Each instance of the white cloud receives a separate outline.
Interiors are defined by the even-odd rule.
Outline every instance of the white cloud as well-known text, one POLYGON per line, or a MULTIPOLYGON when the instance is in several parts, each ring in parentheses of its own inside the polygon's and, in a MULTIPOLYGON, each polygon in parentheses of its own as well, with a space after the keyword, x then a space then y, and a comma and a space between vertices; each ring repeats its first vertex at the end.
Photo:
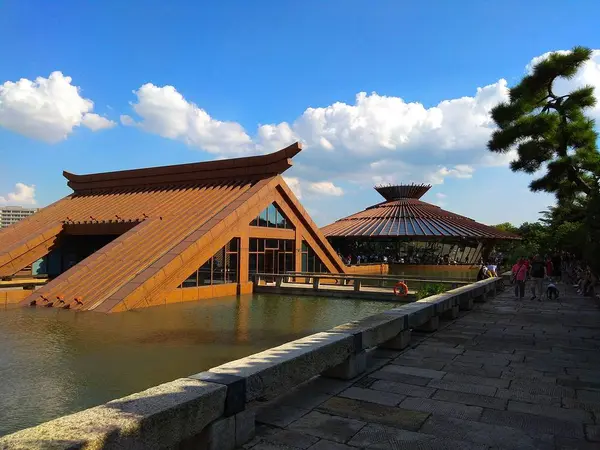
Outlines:
POLYGON ((80 88, 71 84, 71 78, 57 71, 50 74, 48 78, 38 77, 33 81, 23 78, 16 82, 7 81, 0 86, 0 126, 28 137, 50 143, 56 143, 67 138, 72 133, 74 128, 83 125, 94 131, 112 127, 115 123, 92 112, 94 103, 80 95, 80 88))
POLYGON ((331 196, 343 196, 343 191, 341 187, 335 186, 332 182, 324 181, 319 182, 314 182, 309 184, 310 191, 316 194, 319 194, 331 196))
MULTIPOLYGON (((132 103, 132 108, 142 120, 135 125, 146 131, 157 134, 163 137, 182 141, 189 145, 201 148, 211 153, 222 155, 237 155, 251 152, 252 140, 246 133, 240 124, 233 122, 226 122, 214 119, 205 111, 193 103, 188 102, 173 86, 159 87, 149 83, 142 86, 134 93, 137 97, 137 103, 132 103)), ((133 121, 125 116, 125 123, 130 125, 133 121)))
POLYGON ((109 129, 115 127, 116 123, 113 121, 94 113, 89 113, 84 115, 82 122, 84 126, 85 126, 93 131, 96 131, 104 129, 109 129))
MULTIPOLYGON (((296 189, 315 193, 318 189, 327 190, 322 184, 324 179, 334 187, 339 180, 364 185, 403 182, 428 182, 440 185, 447 178, 470 179, 477 168, 488 166, 506 166, 514 157, 516 153, 494 154, 487 150, 486 144, 495 126, 490 116, 491 109, 500 102, 508 99, 508 88, 506 79, 500 79, 494 83, 475 89, 473 95, 440 101, 437 105, 429 107, 417 102, 407 102, 399 97, 362 92, 357 94, 354 102, 349 104, 340 102, 320 107, 309 107, 292 122, 260 125, 252 136, 239 123, 216 120, 207 112, 187 99, 172 86, 144 85, 134 92, 137 98, 132 106, 139 119, 135 120, 128 116, 121 116, 121 123, 128 125, 135 125, 147 131, 172 139, 176 139, 220 156, 243 155, 265 153, 281 148, 297 140, 303 142, 305 150, 296 158, 293 173, 296 189)), ((593 59, 571 80, 565 82, 564 89, 589 83, 600 90, 600 51, 595 51, 593 59)), ((600 116, 600 104, 591 114, 600 116)), ((536 63, 543 55, 532 60, 536 63)), ((328 192, 340 192, 330 188, 328 192)))
POLYGON ((436 197, 439 199, 444 199, 448 196, 446 194, 442 193, 436 193, 436 197))
POLYGON ((127 126, 133 126, 135 125, 135 121, 131 116, 127 115, 121 115, 120 117, 120 121, 122 125, 127 126))
POLYGON ((0 196, 0 205, 11 205, 15 206, 32 205, 36 204, 35 195, 35 185, 27 185, 23 183, 16 183, 14 192, 9 193, 5 196, 0 196))
POLYGON ((302 191, 300 181, 297 177, 292 177, 284 176, 283 178, 285 182, 297 198, 300 199, 302 198, 302 191))

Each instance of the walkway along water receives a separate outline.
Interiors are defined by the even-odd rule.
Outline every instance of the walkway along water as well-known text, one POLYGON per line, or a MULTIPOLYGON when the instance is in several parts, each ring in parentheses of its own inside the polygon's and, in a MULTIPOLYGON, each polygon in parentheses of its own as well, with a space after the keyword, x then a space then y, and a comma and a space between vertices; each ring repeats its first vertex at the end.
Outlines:
POLYGON ((510 298, 510 291, 492 300, 498 280, 487 280, 298 340, 270 350, 94 408, 1 438, 0 448, 64 448, 84 444, 98 448, 173 448, 186 443, 198 448, 230 449, 242 445, 259 450, 270 448, 390 448, 391 443, 402 448, 487 448, 500 445, 504 448, 558 448, 569 445, 593 445, 598 438, 597 415, 600 411, 600 367, 597 360, 599 312, 589 299, 561 299, 564 303, 519 303, 510 298), (457 320, 459 306, 466 311, 473 307, 473 300, 486 301, 457 320), (413 332, 413 346, 401 352, 409 343, 411 330, 422 329, 429 333, 413 332), (434 333, 443 317, 451 320, 434 333), (375 346, 394 348, 364 352, 375 346), (290 394, 290 388, 309 381, 290 394), (312 378, 322 372, 326 377, 312 378))

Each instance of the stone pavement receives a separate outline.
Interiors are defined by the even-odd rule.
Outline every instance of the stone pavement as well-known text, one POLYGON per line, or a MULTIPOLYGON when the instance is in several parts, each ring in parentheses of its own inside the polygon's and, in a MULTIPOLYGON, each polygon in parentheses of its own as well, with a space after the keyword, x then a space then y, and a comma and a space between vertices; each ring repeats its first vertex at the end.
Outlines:
POLYGON ((257 436, 243 448, 257 450, 435 449, 600 449, 600 309, 594 300, 573 295, 561 298, 559 302, 518 302, 508 290, 450 322, 442 322, 438 332, 427 334, 414 333, 411 345, 403 351, 375 350, 369 354, 369 369, 356 380, 343 381, 317 377, 284 396, 257 406, 257 436))

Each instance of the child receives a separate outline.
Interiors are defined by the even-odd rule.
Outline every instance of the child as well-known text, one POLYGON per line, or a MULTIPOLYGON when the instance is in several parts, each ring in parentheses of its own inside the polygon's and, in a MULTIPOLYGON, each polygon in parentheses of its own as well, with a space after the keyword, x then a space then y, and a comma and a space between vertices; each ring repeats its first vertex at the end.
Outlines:
POLYGON ((549 300, 553 300, 553 299, 557 300, 559 296, 559 291, 554 282, 551 278, 547 287, 547 291, 546 295, 549 300))

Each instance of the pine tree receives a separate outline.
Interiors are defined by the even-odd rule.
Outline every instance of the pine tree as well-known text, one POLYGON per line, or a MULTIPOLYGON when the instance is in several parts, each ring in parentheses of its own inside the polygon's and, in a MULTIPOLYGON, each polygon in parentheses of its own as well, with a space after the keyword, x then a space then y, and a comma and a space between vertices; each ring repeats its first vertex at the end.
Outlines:
POLYGON ((516 147, 518 158, 511 162, 511 169, 532 174, 545 167, 546 173, 530 183, 530 190, 555 193, 560 203, 564 201, 569 202, 581 193, 589 195, 598 191, 600 175, 600 155, 597 148, 597 134, 594 128, 594 121, 584 115, 584 110, 595 105, 596 101, 592 86, 586 86, 560 96, 554 93, 554 82, 560 78, 571 79, 592 54, 591 50, 583 47, 576 47, 568 53, 553 53, 546 59, 536 64, 531 73, 523 78, 520 83, 509 90, 509 102, 500 104, 492 109, 492 117, 498 127, 488 143, 488 150, 503 154, 516 147))

